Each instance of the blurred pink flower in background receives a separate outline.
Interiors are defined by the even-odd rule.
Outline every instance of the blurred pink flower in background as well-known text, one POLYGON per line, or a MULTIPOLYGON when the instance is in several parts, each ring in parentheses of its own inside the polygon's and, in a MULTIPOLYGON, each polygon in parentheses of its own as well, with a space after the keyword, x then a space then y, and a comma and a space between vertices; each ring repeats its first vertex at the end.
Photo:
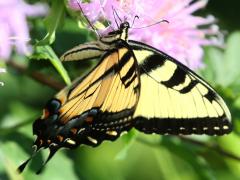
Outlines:
POLYGON ((46 5, 38 3, 33 5, 31 5, 26 3, 22 0, 9 0, 5 1, 1 0, 0 3, 0 59, 7 60, 9 59, 12 51, 12 48, 15 47, 16 52, 20 54, 28 54, 32 51, 31 50, 30 46, 26 43, 30 40, 29 30, 27 22, 27 17, 33 17, 47 14, 48 8, 46 5))
MULTIPOLYGON (((135 20, 133 27, 129 31, 129 39, 132 39, 144 42, 172 56, 191 68, 196 69, 202 67, 203 63, 202 61, 203 55, 203 46, 209 45, 222 46, 223 41, 217 25, 215 24, 215 18, 210 15, 206 17, 202 17, 193 15, 194 12, 205 7, 208 1, 204 0, 195 1, 191 0, 148 0, 147 2, 144 0, 91 0, 91 3, 80 3, 84 13, 93 24, 103 18, 108 20, 113 28, 117 29, 117 26, 115 22, 115 17, 118 23, 120 23, 118 19, 113 14, 113 9, 115 9, 118 15, 123 21, 126 20, 131 23, 136 15, 140 18, 135 20), (169 23, 162 22, 150 27, 145 27, 156 23, 162 20, 167 20, 169 23), (133 29, 135 27, 141 29, 133 29)), ((75 10, 80 10, 78 0, 69 0, 69 7, 75 10)))

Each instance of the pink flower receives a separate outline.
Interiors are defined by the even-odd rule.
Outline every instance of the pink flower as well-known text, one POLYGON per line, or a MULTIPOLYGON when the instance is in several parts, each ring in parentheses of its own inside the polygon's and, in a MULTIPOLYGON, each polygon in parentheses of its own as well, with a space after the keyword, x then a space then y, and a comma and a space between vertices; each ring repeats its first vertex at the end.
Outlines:
POLYGON ((27 54, 31 52, 31 48, 27 45, 27 41, 29 41, 30 40, 29 31, 27 23, 27 17, 30 16, 32 17, 46 14, 48 9, 47 6, 39 3, 32 5, 26 3, 22 0, 10 0, 6 1, 0 1, 0 59, 4 59, 5 60, 9 59, 12 51, 13 45, 15 46, 15 50, 20 54, 27 54))
MULTIPOLYGON (((205 7, 208 1, 206 0, 200 0, 195 2, 192 0, 148 0, 147 2, 144 0, 93 0, 89 3, 80 3, 84 13, 90 20, 93 24, 97 21, 103 18, 108 20, 113 28, 117 28, 115 20, 120 23, 118 18, 113 16, 113 9, 114 9, 122 21, 127 21, 131 24, 136 15, 140 18, 135 20, 134 25, 129 31, 129 38, 135 40, 144 42, 157 48, 182 62, 183 63, 188 66, 195 69, 199 68, 203 65, 202 61, 203 55, 203 46, 210 45, 221 46, 222 43, 217 25, 214 24, 215 18, 211 15, 205 18, 203 17, 193 15, 193 13, 200 9, 205 7), (170 22, 157 23, 162 20, 166 20, 170 22), (156 23, 158 24, 155 25, 151 25, 156 23), (149 25, 153 26, 147 27, 149 25)), ((75 10, 80 9, 77 0, 69 0, 69 6, 75 10)))

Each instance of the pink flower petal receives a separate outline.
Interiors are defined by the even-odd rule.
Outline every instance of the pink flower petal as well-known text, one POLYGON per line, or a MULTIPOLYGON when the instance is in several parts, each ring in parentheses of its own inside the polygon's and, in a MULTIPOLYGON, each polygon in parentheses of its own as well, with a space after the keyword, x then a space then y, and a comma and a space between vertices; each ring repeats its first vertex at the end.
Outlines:
POLYGON ((37 16, 46 14, 48 9, 47 6, 42 4, 38 3, 34 5, 30 5, 26 3, 22 0, 10 0, 6 1, 1 1, 0 4, 0 58, 3 59, 8 60, 10 57, 12 50, 13 46, 19 54, 28 54, 31 52, 31 48, 27 43, 27 42, 30 38, 29 34, 29 30, 27 22, 27 16, 37 16))
MULTIPOLYGON (((140 18, 135 20, 134 27, 142 27, 150 25, 164 19, 169 21, 169 23, 161 23, 150 27, 139 29, 129 29, 129 38, 132 39, 144 42, 157 48, 174 57, 186 65, 195 69, 203 66, 202 57, 203 59, 203 46, 208 45, 223 46, 223 36, 219 31, 218 26, 214 24, 216 19, 212 16, 202 17, 191 14, 205 7, 208 1, 209 0, 192 1, 194 0, 148 0, 147 3, 143 0, 102 0, 104 1, 96 0, 92 0, 87 8, 87 3, 81 3, 87 16, 93 23, 97 20, 101 20, 103 17, 108 20, 115 29, 118 28, 115 21, 119 24, 123 21, 127 20, 131 23, 137 14, 140 18), (100 13, 95 9, 101 9, 100 13), (112 12, 114 8, 116 13, 112 12), (100 6, 97 2, 101 2, 100 6), (118 15, 121 20, 116 16, 118 15)), ((74 4, 77 0, 70 0, 68 4, 74 4)), ((76 5, 74 9, 79 9, 76 5)))

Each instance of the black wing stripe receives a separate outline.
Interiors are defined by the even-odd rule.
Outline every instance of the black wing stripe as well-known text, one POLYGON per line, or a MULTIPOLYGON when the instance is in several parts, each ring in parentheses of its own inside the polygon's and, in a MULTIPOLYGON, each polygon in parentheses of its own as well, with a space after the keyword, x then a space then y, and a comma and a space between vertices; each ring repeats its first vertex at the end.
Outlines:
POLYGON ((132 52, 131 51, 127 51, 121 58, 119 61, 119 63, 116 67, 116 71, 119 72, 120 78, 122 82, 125 86, 126 89, 135 79, 137 75, 136 74, 136 65, 134 61, 132 52), (128 65, 129 62, 132 63, 130 66, 129 68, 128 65), (126 71, 127 69, 127 73, 122 74, 122 72, 126 71))
POLYGON ((127 51, 122 57, 123 58, 119 59, 119 61, 118 68, 120 69, 116 69, 120 71, 126 64, 130 59, 132 56, 132 55, 131 51, 127 51))
POLYGON ((179 68, 177 68, 171 78, 167 81, 165 81, 161 82, 161 83, 170 88, 171 88, 178 85, 182 84, 185 80, 186 76, 186 73, 179 68))
POLYGON ((203 96, 206 98, 210 101, 211 101, 211 102, 217 98, 216 94, 214 92, 210 91, 207 91, 209 92, 205 95, 203 96))
MULTIPOLYGON (((137 74, 135 73, 133 77, 127 82, 125 86, 126 88, 130 86, 132 84, 130 83, 134 83, 132 82, 137 78, 138 78, 137 74)), ((135 87, 138 88, 140 87, 135 87)))
POLYGON ((134 63, 128 71, 127 74, 123 77, 121 77, 121 80, 123 81, 124 85, 128 79, 132 77, 136 70, 135 65, 134 67, 134 63))
POLYGON ((192 80, 190 84, 179 91, 180 93, 184 94, 189 92, 199 83, 195 80, 192 80))
POLYGON ((150 56, 145 59, 143 63, 139 65, 140 67, 140 75, 149 73, 150 72, 155 69, 157 69, 157 68, 162 66, 163 64, 164 66, 164 63, 166 59, 166 58, 162 56, 160 58, 159 55, 154 54, 150 56))

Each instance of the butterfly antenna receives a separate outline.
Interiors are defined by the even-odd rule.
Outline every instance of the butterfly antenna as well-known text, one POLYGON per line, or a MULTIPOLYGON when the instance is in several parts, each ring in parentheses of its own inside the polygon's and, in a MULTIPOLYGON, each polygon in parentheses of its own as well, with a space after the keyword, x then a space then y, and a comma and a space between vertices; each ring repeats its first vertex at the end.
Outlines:
POLYGON ((100 36, 96 29, 89 20, 87 16, 85 15, 81 6, 79 0, 77 0, 77 3, 80 9, 80 10, 82 13, 84 17, 92 29, 97 35, 99 38, 100 36))
POLYGON ((136 19, 139 19, 139 16, 135 15, 135 16, 132 23, 130 27, 133 27, 134 23, 136 19))
POLYGON ((40 174, 45 166, 54 155, 57 151, 59 148, 59 146, 57 146, 53 145, 49 147, 50 151, 50 152, 47 159, 46 160, 42 165, 38 171, 37 170, 36 174, 40 174))
POLYGON ((120 29, 118 22, 117 24, 117 20, 116 20, 118 17, 118 19, 122 24, 122 21, 118 14, 117 13, 113 6, 112 5, 113 14, 115 22, 119 30, 119 27, 120 29), (116 18, 116 17, 117 17, 117 18, 116 18))
POLYGON ((38 151, 37 146, 35 145, 31 148, 33 148, 33 151, 31 156, 23 163, 17 168, 17 172, 22 173, 26 166, 29 162, 36 154, 38 151))
POLYGON ((162 23, 168 23, 170 22, 166 20, 162 20, 157 22, 146 26, 133 28, 131 29, 140 29, 149 27, 162 23))

